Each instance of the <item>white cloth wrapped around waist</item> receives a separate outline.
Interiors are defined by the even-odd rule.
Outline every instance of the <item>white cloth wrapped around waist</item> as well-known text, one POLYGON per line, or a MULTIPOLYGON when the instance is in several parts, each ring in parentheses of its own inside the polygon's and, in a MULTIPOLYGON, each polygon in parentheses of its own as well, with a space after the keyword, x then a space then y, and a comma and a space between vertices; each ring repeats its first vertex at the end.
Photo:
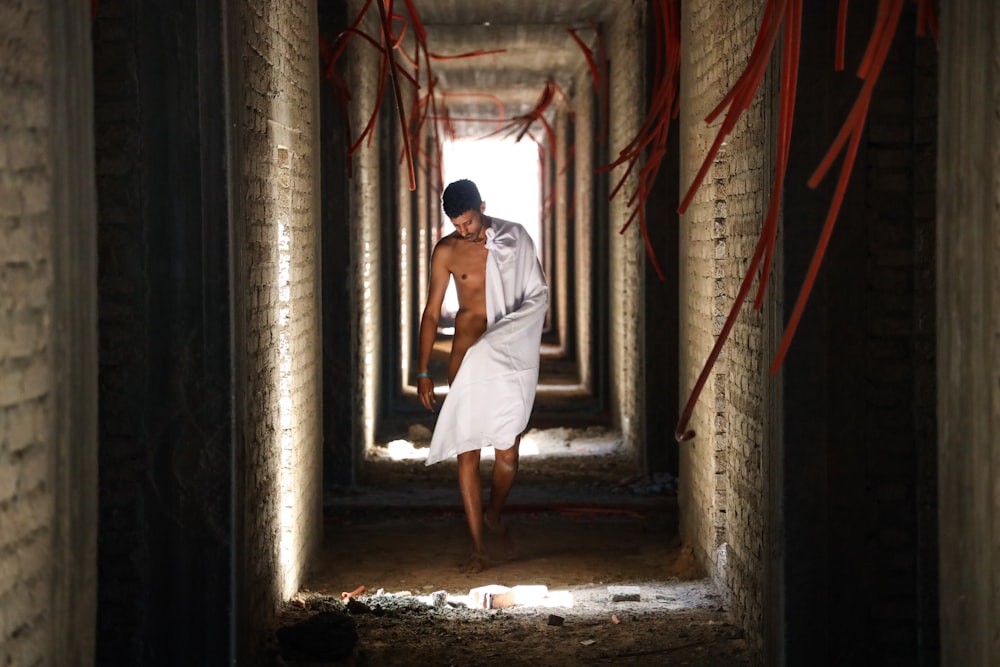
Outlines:
POLYGON ((526 427, 533 405, 538 379, 541 335, 548 303, 548 290, 533 242, 521 225, 494 218, 486 233, 488 253, 486 271, 487 331, 468 349, 439 414, 428 453, 427 466, 463 452, 490 446, 501 449, 509 448, 526 427))

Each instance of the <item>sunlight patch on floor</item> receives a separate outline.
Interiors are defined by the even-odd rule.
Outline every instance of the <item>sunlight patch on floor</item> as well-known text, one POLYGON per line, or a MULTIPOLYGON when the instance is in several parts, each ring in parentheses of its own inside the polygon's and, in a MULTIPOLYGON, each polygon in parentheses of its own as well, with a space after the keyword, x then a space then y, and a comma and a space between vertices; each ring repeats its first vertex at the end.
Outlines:
MULTIPOLYGON (((597 427, 584 429, 553 428, 549 429, 532 429, 526 432, 522 438, 520 455, 525 457, 540 456, 552 457, 563 456, 600 456, 618 453, 622 444, 620 432, 597 427)), ((415 439, 399 438, 386 443, 384 447, 375 446, 372 451, 373 458, 386 458, 394 461, 423 460, 427 458, 429 442, 425 439, 415 439)), ((482 451, 482 460, 490 460, 494 458, 494 451, 492 447, 484 447, 482 451)))

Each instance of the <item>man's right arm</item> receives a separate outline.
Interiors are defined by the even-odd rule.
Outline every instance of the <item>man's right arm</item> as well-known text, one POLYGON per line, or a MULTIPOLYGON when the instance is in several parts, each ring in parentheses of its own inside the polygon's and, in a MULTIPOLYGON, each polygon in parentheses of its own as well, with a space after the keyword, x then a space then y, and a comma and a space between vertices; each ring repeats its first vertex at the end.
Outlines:
MULTIPOLYGON (((448 247, 439 241, 432 254, 430 282, 427 299, 421 319, 419 338, 419 353, 417 369, 418 373, 428 373, 430 358, 436 338, 441 309, 450 277, 447 265, 448 247)), ((428 410, 432 410, 436 400, 433 379, 426 375, 418 379, 418 392, 421 402, 428 410)))

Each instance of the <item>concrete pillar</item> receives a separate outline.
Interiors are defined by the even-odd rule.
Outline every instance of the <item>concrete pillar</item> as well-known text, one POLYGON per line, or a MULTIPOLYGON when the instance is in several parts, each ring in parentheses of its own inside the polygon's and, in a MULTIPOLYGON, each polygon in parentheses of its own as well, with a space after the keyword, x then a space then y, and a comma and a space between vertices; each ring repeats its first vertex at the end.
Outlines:
MULTIPOLYGON (((396 250, 394 261, 397 279, 389 288, 395 291, 395 299, 389 299, 388 303, 397 305, 393 319, 392 336, 385 350, 393 354, 386 356, 386 362, 392 365, 384 371, 384 376, 390 384, 390 401, 399 401, 412 377, 411 363, 416 364, 413 330, 419 328, 419 314, 413 302, 413 278, 416 273, 412 270, 414 233, 413 222, 416 216, 415 206, 417 202, 415 191, 411 191, 408 171, 405 161, 399 167, 396 183, 397 215, 386 221, 393 234, 387 238, 394 239, 390 246, 396 250)), ((404 141, 409 141, 409 137, 404 137, 398 122, 393 122, 393 132, 397 138, 393 145, 401 148, 404 141)), ((405 109, 412 108, 412 97, 416 92, 407 89, 405 109)), ((413 187, 417 187, 416 172, 421 168, 415 164, 413 187)), ((419 158, 415 153, 412 158, 416 162, 419 158)))
MULTIPOLYGON (((645 384, 643 391, 647 398, 643 424, 644 470, 678 472, 678 447, 673 435, 678 416, 678 307, 679 299, 678 214, 680 178, 679 171, 679 122, 672 121, 667 140, 666 153, 647 201, 646 212, 648 233, 664 276, 661 281, 651 261, 645 261, 644 319, 645 323, 645 384)), ((646 28, 646 49, 647 69, 651 71, 656 45, 654 20, 649 18, 646 28)), ((647 99, 651 96, 653 86, 660 82, 647 80, 647 99)))
POLYGON ((942 4, 940 55, 940 112, 937 192, 938 266, 938 377, 941 622, 941 664, 975 666, 1000 665, 1000 209, 1000 7, 990 0, 958 0, 942 4))
MULTIPOLYGON (((937 615, 928 612, 923 600, 934 599, 936 558, 926 548, 935 495, 925 490, 923 475, 936 443, 919 429, 928 411, 926 369, 933 369, 933 333, 923 324, 931 296, 921 285, 934 278, 924 254, 935 240, 918 232, 933 214, 933 194, 925 191, 927 159, 933 159, 935 116, 922 110, 934 94, 933 42, 916 36, 916 7, 906 5, 875 90, 849 184, 824 261, 781 370, 780 438, 772 449, 781 466, 771 484, 780 484, 781 567, 769 594, 779 593, 782 603, 766 631, 781 633, 784 664, 936 664, 937 615)), ((822 4, 806 8, 794 127, 782 213, 782 320, 786 320, 800 292, 818 241, 818 228, 827 218, 834 184, 841 174, 839 161, 815 191, 803 184, 829 147, 859 93, 858 79, 832 71, 828 45, 835 42, 836 6, 822 4)), ((857 61, 863 54, 877 17, 876 6, 858 6, 847 29, 846 53, 857 61)))
POLYGON ((577 92, 573 98, 573 110, 576 122, 574 136, 575 142, 573 195, 574 199, 573 214, 574 244, 573 255, 576 259, 577 272, 575 286, 576 293, 574 316, 576 332, 576 361, 581 385, 593 392, 600 392, 601 388, 594 369, 595 349, 601 339, 594 313, 595 292, 594 233, 595 228, 593 191, 596 184, 606 179, 594 178, 594 135, 597 127, 593 87, 588 74, 581 73, 577 78, 574 87, 577 92))
MULTIPOLYGON (((609 227, 604 238, 597 241, 608 249, 610 278, 607 317, 609 321, 609 350, 611 410, 614 420, 621 429, 624 445, 637 462, 642 459, 639 451, 645 398, 641 390, 645 382, 643 360, 645 355, 643 294, 645 278, 645 251, 638 223, 634 222, 624 234, 620 233, 634 210, 627 204, 638 183, 634 170, 624 186, 609 204, 609 227)), ((622 3, 621 9, 604 28, 610 64, 608 97, 609 111, 609 160, 615 159, 619 151, 635 137, 645 116, 646 109, 644 68, 645 2, 622 3)), ((622 165, 610 172, 611 188, 615 187, 626 171, 626 165, 622 165)))
POLYGON ((217 613, 217 605, 233 608, 232 523, 233 459, 229 236, 227 202, 223 7, 218 3, 151 3, 100 3, 93 27, 100 261, 98 277, 100 320, 100 523, 98 635, 98 664, 191 662, 196 654, 205 663, 231 659, 232 614, 217 613))
POLYGON ((554 235, 546 241, 554 253, 554 265, 550 280, 550 290, 554 290, 554 300, 550 307, 554 315, 554 327, 558 335, 559 347, 564 352, 573 344, 569 326, 570 287, 573 283, 569 258, 572 240, 567 218, 569 193, 568 172, 568 142, 571 138, 567 110, 558 109, 554 123, 555 145, 550 148, 554 153, 553 167, 554 171, 554 235))
POLYGON ((49 0, 53 70, 50 124, 53 184, 52 199, 53 283, 52 342, 53 418, 51 468, 55 515, 52 527, 52 596, 49 664, 83 666, 95 664, 97 589, 97 454, 98 450, 97 401, 97 233, 94 164, 92 45, 89 16, 86 6, 49 0))
MULTIPOLYGON (((324 482, 329 485, 349 485, 355 482, 357 427, 355 418, 356 392, 344 390, 354 386, 355 378, 352 371, 355 341, 352 327, 345 325, 351 311, 353 272, 351 261, 354 250, 351 243, 352 225, 348 203, 350 185, 347 150, 349 135, 340 91, 332 72, 329 77, 320 81, 321 185, 322 211, 321 236, 323 281, 322 285, 323 341, 323 366, 324 482)), ((319 33, 329 45, 336 44, 336 35, 348 26, 347 8, 344 3, 318 2, 319 33)))
POLYGON ((259 655, 277 604, 296 590, 320 535, 321 427, 316 78, 316 3, 216 2, 100 3, 94 28, 100 241, 101 575, 98 652, 100 664, 226 664, 259 655))
MULTIPOLYGON (((382 328, 383 319, 381 306, 382 280, 381 189, 380 138, 377 130, 372 142, 364 145, 355 153, 349 195, 353 276, 352 285, 351 329, 355 348, 353 360, 357 402, 353 414, 359 426, 354 444, 358 460, 373 443, 379 414, 379 398, 381 394, 382 328)), ((350 142, 356 142, 374 109, 380 76, 378 53, 358 37, 352 41, 346 52, 349 59, 348 86, 352 94, 350 142)), ((369 34, 379 34, 378 13, 372 7, 360 28, 369 34)), ((365 3, 353 0, 348 5, 348 16, 352 19, 358 15, 365 3)), ((392 113, 394 102, 387 96, 382 113, 392 113)))

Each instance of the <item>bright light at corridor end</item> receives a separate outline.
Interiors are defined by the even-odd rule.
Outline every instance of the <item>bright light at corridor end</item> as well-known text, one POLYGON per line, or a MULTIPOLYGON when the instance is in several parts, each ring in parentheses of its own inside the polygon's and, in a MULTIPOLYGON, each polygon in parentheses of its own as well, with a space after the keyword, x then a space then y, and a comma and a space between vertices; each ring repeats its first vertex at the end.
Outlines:
MULTIPOLYGON (((486 214, 519 223, 524 226, 540 249, 539 224, 541 203, 539 149, 534 141, 526 138, 517 143, 512 139, 464 139, 443 143, 443 174, 446 184, 464 178, 475 182, 486 205, 486 214)), ((449 233, 451 229, 446 228, 444 233, 449 233)))
MULTIPOLYGON (((541 205, 539 147, 536 142, 526 138, 517 143, 512 139, 463 139, 443 143, 443 176, 446 184, 462 179, 468 179, 475 182, 486 205, 486 214, 522 224, 534 240, 537 249, 541 254, 542 242, 540 235, 540 209, 541 205)), ((447 289, 442 312, 453 314, 458 311, 457 293, 452 282, 447 289)), ((454 231, 448 221, 444 220, 443 236, 454 231)))

